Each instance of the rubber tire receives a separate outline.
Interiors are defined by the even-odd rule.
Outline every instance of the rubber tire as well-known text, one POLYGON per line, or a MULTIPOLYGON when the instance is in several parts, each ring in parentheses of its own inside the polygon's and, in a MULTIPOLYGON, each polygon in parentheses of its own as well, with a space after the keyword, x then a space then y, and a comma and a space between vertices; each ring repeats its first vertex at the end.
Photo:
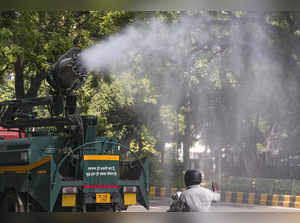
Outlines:
POLYGON ((24 207, 20 198, 16 192, 12 190, 6 192, 3 199, 2 199, 0 207, 0 211, 3 212, 24 212, 24 207))

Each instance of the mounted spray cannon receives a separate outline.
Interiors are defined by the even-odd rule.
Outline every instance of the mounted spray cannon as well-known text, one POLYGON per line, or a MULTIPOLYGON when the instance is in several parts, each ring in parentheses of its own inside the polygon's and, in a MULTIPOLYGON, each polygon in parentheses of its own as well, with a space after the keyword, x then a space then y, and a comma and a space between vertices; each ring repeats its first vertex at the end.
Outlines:
POLYGON ((74 114, 76 110, 76 95, 72 95, 73 91, 81 87, 85 83, 88 73, 81 63, 79 54, 80 52, 80 48, 72 48, 63 55, 57 61, 50 69, 47 75, 47 80, 52 88, 49 93, 53 96, 36 98, 27 98, 10 101, 5 101, 0 104, 0 125, 1 125, 7 128, 12 128, 17 127, 16 125, 21 128, 47 126, 56 126, 68 124, 72 123, 67 117, 74 114), (47 105, 51 118, 36 118, 36 114, 32 113, 32 107, 37 106, 41 106, 43 105, 47 105), (63 114, 63 117, 58 118, 58 116, 62 114, 63 114))
POLYGON ((72 48, 65 53, 65 54, 61 56, 58 60, 51 68, 48 74, 47 79, 48 83, 52 86, 56 93, 61 93, 65 95, 69 95, 72 91, 77 89, 81 87, 85 82, 88 75, 87 69, 83 67, 80 57, 81 48, 72 48))
POLYGON ((7 128, 16 128, 26 133, 26 139, 0 140, 0 211, 79 211, 124 210, 127 206, 138 203, 149 209, 149 200, 148 163, 147 159, 140 159, 128 148, 113 140, 103 137, 96 137, 97 125, 97 116, 81 116, 76 107, 76 95, 72 93, 85 83, 88 73, 80 61, 80 48, 70 48, 51 68, 47 75, 47 80, 51 87, 48 97, 17 99, 0 103, 0 126, 7 128), (49 117, 38 117, 32 110, 37 106, 47 106, 49 113, 49 117), (122 150, 134 156, 133 160, 122 160, 122 150))

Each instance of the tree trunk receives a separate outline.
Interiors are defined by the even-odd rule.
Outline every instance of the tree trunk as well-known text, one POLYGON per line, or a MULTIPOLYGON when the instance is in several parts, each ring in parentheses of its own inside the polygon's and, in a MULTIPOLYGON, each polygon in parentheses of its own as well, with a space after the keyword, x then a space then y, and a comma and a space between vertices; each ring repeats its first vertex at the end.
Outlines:
POLYGON ((161 146, 161 164, 164 164, 165 162, 165 153, 164 148, 165 150, 164 146, 161 146))
POLYGON ((38 91, 41 85, 43 80, 46 78, 47 74, 46 72, 42 70, 32 78, 31 78, 30 82, 30 86, 26 94, 25 95, 24 78, 24 66, 22 58, 19 56, 17 56, 17 60, 14 64, 15 78, 15 87, 16 97, 17 99, 37 97, 38 91))
POLYGON ((257 166, 257 160, 256 153, 252 147, 253 147, 251 144, 249 149, 249 144, 248 146, 247 144, 248 148, 242 148, 242 154, 245 167, 246 171, 246 175, 250 177, 255 177, 257 173, 256 174, 257 166))
POLYGON ((246 170, 247 177, 248 176, 255 176, 257 173, 257 163, 258 165, 257 158, 256 138, 256 129, 253 125, 250 120, 248 122, 250 126, 248 126, 248 130, 247 135, 245 146, 242 148, 242 152, 243 160, 246 170))
POLYGON ((25 94, 24 83, 24 68, 22 58, 19 56, 17 56, 17 60, 14 65, 15 77, 15 85, 16 99, 20 99, 24 98, 25 94))
POLYGON ((190 150, 189 146, 190 147, 188 142, 187 141, 189 140, 185 140, 185 142, 183 144, 183 153, 184 167, 186 170, 190 168, 190 158, 189 154, 190 150))
POLYGON ((164 164, 165 158, 164 145, 165 143, 161 141, 158 141, 156 147, 157 145, 157 150, 160 152, 161 156, 161 164, 164 164))
POLYGON ((189 114, 188 112, 186 115, 186 126, 183 139, 183 153, 184 167, 185 169, 189 169, 190 167, 190 156, 191 138, 191 126, 189 114))

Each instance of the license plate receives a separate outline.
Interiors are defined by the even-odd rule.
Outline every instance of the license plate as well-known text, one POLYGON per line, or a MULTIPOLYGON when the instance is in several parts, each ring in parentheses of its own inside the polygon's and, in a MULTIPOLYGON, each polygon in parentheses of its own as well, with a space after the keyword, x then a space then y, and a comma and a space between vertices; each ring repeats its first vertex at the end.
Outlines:
POLYGON ((63 194, 62 197, 62 207, 75 207, 76 205, 76 194, 63 194))
POLYGON ((96 203, 110 203, 111 201, 110 197, 110 193, 97 193, 96 196, 96 203))
POLYGON ((124 196, 124 205, 135 205, 136 203, 136 194, 134 193, 125 193, 124 196))

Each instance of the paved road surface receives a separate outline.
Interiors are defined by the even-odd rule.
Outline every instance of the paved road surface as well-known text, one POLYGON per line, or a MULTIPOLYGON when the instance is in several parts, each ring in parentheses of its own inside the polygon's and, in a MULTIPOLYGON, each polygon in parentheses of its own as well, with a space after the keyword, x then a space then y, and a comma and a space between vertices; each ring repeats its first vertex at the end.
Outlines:
MULTIPOLYGON (((300 209, 291 208, 279 207, 266 206, 252 205, 243 204, 229 203, 220 202, 218 203, 213 205, 210 209, 210 211, 215 212, 300 212, 300 209)), ((127 211, 128 212, 166 212, 166 211, 169 207, 170 199, 166 198, 155 198, 157 199, 152 199, 150 202, 150 209, 149 211, 144 208, 145 207, 139 206, 130 206, 127 211)))

